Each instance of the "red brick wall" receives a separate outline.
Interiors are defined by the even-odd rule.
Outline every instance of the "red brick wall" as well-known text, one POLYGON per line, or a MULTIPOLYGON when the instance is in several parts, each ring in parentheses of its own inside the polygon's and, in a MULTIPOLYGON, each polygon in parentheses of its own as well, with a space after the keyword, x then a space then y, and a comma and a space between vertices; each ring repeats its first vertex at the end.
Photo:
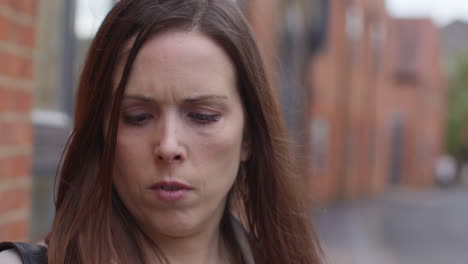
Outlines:
MULTIPOLYGON (((387 176, 375 173, 376 167, 385 163, 378 163, 376 158, 381 137, 377 130, 377 113, 380 106, 377 102, 378 93, 382 90, 388 81, 385 77, 388 73, 388 68, 385 67, 387 54, 390 48, 386 44, 389 22, 384 1, 363 1, 356 0, 351 3, 362 12, 362 37, 357 41, 355 51, 355 62, 347 61, 348 69, 345 77, 349 86, 348 111, 348 122, 347 126, 348 146, 345 164, 347 165, 344 174, 345 181, 344 198, 354 198, 368 196, 382 190, 382 186, 373 183, 383 181, 379 178, 387 176), (378 42, 375 39, 377 33, 384 38, 378 42)), ((348 48, 348 52, 353 51, 348 48)))
POLYGON ((280 0, 249 0, 245 2, 245 14, 250 24, 258 44, 259 48, 264 60, 269 80, 275 86, 277 86, 278 79, 275 73, 277 73, 278 39, 277 19, 279 19, 278 14, 278 4, 280 0))
POLYGON ((36 21, 38 0, 1 0, 0 5, 0 144, 0 241, 7 240, 27 240, 28 233, 30 205, 32 138, 32 124, 30 118, 34 92, 34 61, 36 21))
MULTIPOLYGON (((348 1, 329 1, 328 33, 325 45, 310 61, 307 71, 306 86, 311 96, 304 126, 309 139, 304 141, 307 145, 304 157, 307 167, 304 172, 308 176, 310 201, 318 203, 344 199, 361 198, 384 192, 390 182, 391 152, 394 147, 392 140, 391 124, 394 113, 400 113, 405 122, 405 140, 402 150, 402 173, 400 185, 426 186, 431 184, 434 161, 440 153, 444 115, 444 91, 438 58, 439 50, 435 28, 430 24, 423 27, 421 43, 426 43, 417 49, 421 51, 418 69, 421 73, 421 82, 417 86, 407 87, 395 81, 395 60, 401 53, 395 46, 396 35, 393 20, 386 11, 384 0, 367 1, 363 0, 352 0, 348 1), (349 32, 349 16, 361 16, 361 34, 357 37, 349 32), (325 148, 323 157, 318 159, 315 132, 316 123, 324 130, 318 132, 325 135, 321 147, 325 148), (316 164, 317 159, 321 161, 320 165, 316 164)), ((251 23, 267 62, 274 72, 281 18, 275 10, 282 0, 275 0, 269 6, 266 0, 247 1, 247 14, 251 23)), ((412 62, 403 66, 411 66, 412 62)))
MULTIPOLYGON (((401 178, 400 183, 404 185, 417 186, 430 186, 434 183, 433 173, 434 165, 437 158, 441 153, 443 148, 443 131, 444 123, 446 90, 442 80, 441 64, 439 58, 439 49, 438 33, 436 28, 429 19, 394 19, 392 23, 392 44, 391 53, 396 55, 389 58, 388 63, 391 69, 389 86, 382 92, 379 105, 381 105, 380 128, 384 134, 382 143, 386 145, 386 149, 390 152, 391 147, 390 143, 391 119, 394 112, 399 112, 404 123, 404 141, 401 178), (400 55, 404 50, 412 49, 411 45, 416 45, 415 57, 411 58, 412 66, 406 69, 414 69, 415 75, 415 80, 406 80, 398 78, 397 72, 401 71, 401 65, 410 65, 399 61, 405 59, 400 55), (399 29, 413 30, 409 36, 398 34, 399 29)), ((389 159, 388 153, 385 159, 389 159)))
POLYGON ((319 202, 323 201, 334 200, 338 198, 343 188, 342 168, 343 162, 343 142, 344 136, 343 111, 340 109, 343 105, 347 88, 342 78, 345 73, 345 69, 344 58, 346 57, 345 18, 345 13, 346 7, 343 1, 330 1, 330 7, 328 21, 328 31, 325 46, 311 61, 308 75, 307 86, 311 89, 312 99, 310 113, 310 118, 308 127, 311 127, 314 120, 321 120, 325 122, 328 131, 328 135, 324 144, 325 148, 324 162, 323 167, 319 168, 312 161, 316 159, 313 148, 318 147, 311 144, 310 155, 311 159, 309 171, 310 187, 310 198, 312 202, 319 202))
MULTIPOLYGON (((307 84, 313 96, 310 111, 310 124, 317 120, 324 120, 328 126, 328 133, 325 144, 326 149, 325 156, 326 165, 321 168, 317 168, 312 154, 309 173, 312 201, 323 202, 367 196, 381 191, 384 187, 386 175, 379 173, 379 167, 387 167, 386 163, 379 163, 379 152, 386 152, 379 144, 380 136, 377 125, 379 105, 377 101, 380 92, 388 83, 386 62, 389 52, 389 46, 384 42, 379 46, 381 50, 379 54, 373 51, 375 45, 373 38, 373 30, 376 25, 380 25, 385 35, 388 24, 388 15, 385 9, 385 1, 370 1, 355 0, 351 1, 330 1, 328 36, 325 47, 311 61, 307 84), (355 39, 349 33, 349 25, 347 20, 352 8, 361 16, 361 34, 354 35, 355 39)), ((311 145, 311 152, 314 153, 315 146, 311 145)))

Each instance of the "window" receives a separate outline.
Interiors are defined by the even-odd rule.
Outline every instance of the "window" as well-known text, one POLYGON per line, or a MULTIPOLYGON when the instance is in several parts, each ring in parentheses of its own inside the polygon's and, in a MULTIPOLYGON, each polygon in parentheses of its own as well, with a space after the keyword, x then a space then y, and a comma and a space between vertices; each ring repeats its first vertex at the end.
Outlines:
POLYGON ((310 135, 311 141, 312 165, 314 170, 322 170, 326 168, 328 146, 328 142, 329 132, 328 123, 325 119, 321 118, 316 118, 312 123, 310 129, 311 137, 310 135))
POLYGON ((381 21, 380 21, 372 23, 370 29, 370 35, 372 51, 372 55, 373 61, 372 59, 373 66, 372 64, 372 69, 375 73, 379 71, 382 62, 382 58, 384 46, 384 44, 386 40, 386 31, 385 24, 381 21))
POLYGON ((359 48, 359 43, 361 39, 364 32, 364 16, 363 11, 355 6, 350 6, 346 11, 346 16, 345 21, 346 32, 348 40, 348 49, 349 61, 354 64, 359 56, 358 52, 359 48))

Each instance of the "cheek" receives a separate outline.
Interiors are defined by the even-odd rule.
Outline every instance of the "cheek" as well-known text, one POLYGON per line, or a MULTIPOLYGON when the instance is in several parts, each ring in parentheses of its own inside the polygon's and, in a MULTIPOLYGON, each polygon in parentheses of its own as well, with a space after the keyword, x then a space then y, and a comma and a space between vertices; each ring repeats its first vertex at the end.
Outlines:
POLYGON ((152 132, 150 128, 140 129, 131 129, 124 126, 120 124, 119 129, 116 141, 116 161, 123 161, 119 164, 124 164, 130 166, 136 162, 143 161, 143 157, 147 155, 150 150, 151 146, 150 136, 152 132))
POLYGON ((235 180, 240 162, 242 138, 242 133, 241 129, 224 129, 206 139, 202 141, 205 142, 200 145, 196 155, 206 173, 205 175, 209 179, 203 179, 207 182, 212 184, 206 184, 215 188, 230 189, 230 186, 235 180))
POLYGON ((147 144, 144 136, 133 136, 125 133, 125 131, 119 131, 119 135, 117 136, 115 157, 114 176, 114 182, 119 188, 130 189, 127 191, 132 191, 130 188, 134 189, 143 184, 145 180, 144 178, 143 169, 145 167, 143 163, 148 162, 150 158, 147 154, 149 150, 149 144, 147 144))
POLYGON ((225 119, 213 129, 208 129, 196 134, 198 134, 200 144, 204 149, 203 153, 210 156, 210 158, 222 161, 222 160, 235 158, 235 160, 239 159, 239 156, 242 145, 244 129, 243 128, 244 124, 242 111, 240 110, 235 110, 225 119))
POLYGON ((142 170, 145 157, 143 149, 145 145, 141 143, 142 139, 141 137, 127 137, 120 134, 117 138, 116 146, 114 171, 113 172, 113 182, 117 192, 125 205, 133 215, 138 216, 142 215, 141 208, 138 206, 143 203, 144 199, 143 195, 145 186, 147 180, 142 170))
POLYGON ((222 133, 219 137, 206 147, 209 152, 212 156, 212 158, 217 159, 221 161, 223 160, 235 162, 239 159, 242 139, 238 136, 231 136, 224 134, 226 133, 222 133))
POLYGON ((119 173, 120 175, 125 176, 126 174, 125 172, 133 169, 135 163, 138 162, 139 158, 138 156, 141 155, 141 147, 139 152, 137 147, 141 146, 137 140, 133 140, 121 139, 117 138, 116 150, 115 155, 115 168, 119 173))

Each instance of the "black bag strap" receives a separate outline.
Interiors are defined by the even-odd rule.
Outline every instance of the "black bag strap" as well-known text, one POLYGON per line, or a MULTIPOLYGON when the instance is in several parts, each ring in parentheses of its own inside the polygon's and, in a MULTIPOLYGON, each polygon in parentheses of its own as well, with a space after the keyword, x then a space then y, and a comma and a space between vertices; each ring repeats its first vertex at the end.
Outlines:
POLYGON ((46 247, 40 245, 28 243, 12 242, 0 242, 0 251, 11 249, 15 249, 19 254, 24 264, 41 264, 45 263, 46 247))

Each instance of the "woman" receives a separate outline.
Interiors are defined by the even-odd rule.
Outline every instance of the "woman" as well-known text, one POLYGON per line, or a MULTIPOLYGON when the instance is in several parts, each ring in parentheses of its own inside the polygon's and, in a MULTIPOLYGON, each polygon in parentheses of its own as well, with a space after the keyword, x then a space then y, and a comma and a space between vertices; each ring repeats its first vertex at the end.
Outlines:
POLYGON ((319 249, 311 231, 308 217, 301 198, 293 184, 295 174, 277 101, 266 79, 262 61, 251 33, 240 11, 230 0, 121 0, 108 14, 91 45, 78 90, 74 131, 68 144, 62 167, 56 202, 56 214, 52 228, 47 238, 47 263, 258 263, 319 263, 319 249))

